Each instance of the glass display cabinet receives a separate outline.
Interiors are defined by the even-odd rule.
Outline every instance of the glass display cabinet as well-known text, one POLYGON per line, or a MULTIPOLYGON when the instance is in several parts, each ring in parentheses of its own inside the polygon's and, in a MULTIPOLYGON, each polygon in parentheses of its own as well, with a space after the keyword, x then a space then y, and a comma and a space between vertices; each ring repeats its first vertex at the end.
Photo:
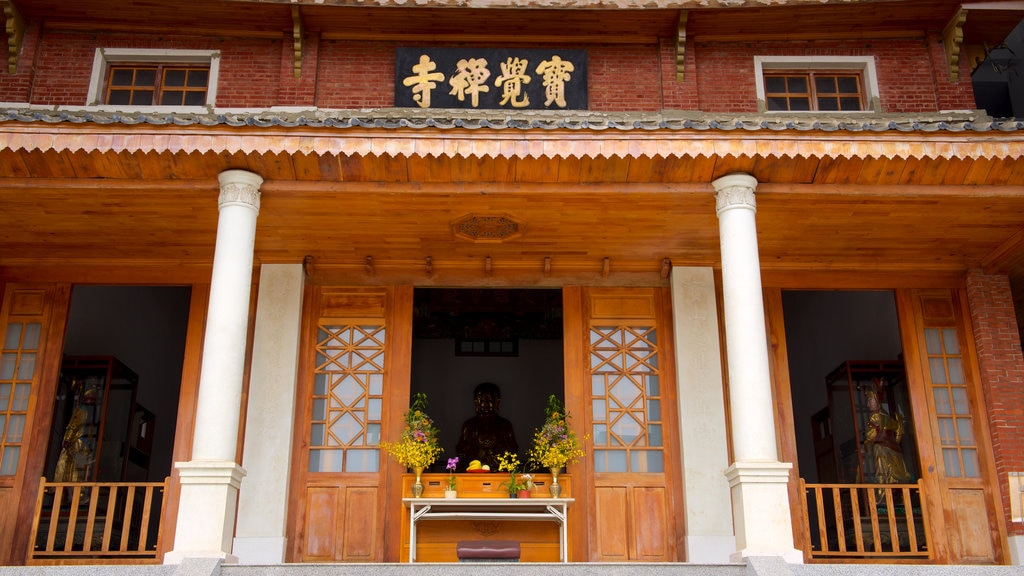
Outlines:
MULTIPOLYGON (((151 446, 145 441, 152 438, 152 417, 147 425, 132 424, 141 414, 136 402, 138 379, 136 373, 112 356, 67 356, 63 359, 54 408, 54 418, 48 450, 45 472, 48 479, 57 482, 116 482, 126 480, 130 469, 129 462, 136 469, 142 461, 148 469, 148 453, 144 459, 138 454, 130 459, 131 450, 151 446), (142 431, 148 438, 135 438, 142 431)), ((132 476, 139 478, 138 470, 133 470, 132 476)))
POLYGON ((865 442, 872 433, 872 413, 879 411, 891 422, 900 422, 901 430, 899 445, 906 468, 913 481, 920 477, 903 361, 899 360, 885 361, 845 361, 826 376, 825 381, 828 391, 828 408, 825 414, 817 413, 813 419, 815 434, 818 474, 823 480, 844 483, 883 483, 877 463, 865 451, 865 442), (878 410, 873 411, 868 398, 873 395, 878 399, 878 410))

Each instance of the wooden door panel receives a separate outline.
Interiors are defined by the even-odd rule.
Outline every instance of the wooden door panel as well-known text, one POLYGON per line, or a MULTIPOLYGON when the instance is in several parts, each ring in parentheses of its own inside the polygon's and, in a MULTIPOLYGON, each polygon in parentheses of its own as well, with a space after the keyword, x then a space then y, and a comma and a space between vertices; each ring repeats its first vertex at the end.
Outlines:
POLYGON ((625 561, 629 559, 628 528, 630 521, 630 516, 627 503, 627 491, 625 487, 597 487, 595 515, 597 533, 595 538, 597 561, 625 561))
POLYGON ((632 490, 632 505, 631 516, 634 520, 634 541, 637 559, 645 561, 668 561, 670 556, 668 549, 669 543, 668 535, 666 530, 670 523, 666 515, 668 504, 664 487, 639 487, 632 490))
POLYGON ((960 561, 971 563, 983 563, 987 564, 996 562, 996 552, 992 540, 992 531, 987 510, 985 492, 979 489, 951 489, 949 493, 952 509, 956 511, 952 518, 951 543, 960 561))
POLYGON ((334 559, 334 548, 337 537, 336 533, 339 487, 312 487, 307 489, 305 498, 306 506, 305 516, 306 520, 303 532, 304 540, 302 548, 304 552, 302 561, 330 561, 334 559))
POLYGON ((343 561, 352 562, 372 562, 377 557, 378 547, 380 540, 377 529, 380 506, 378 497, 380 490, 375 487, 350 487, 345 492, 345 502, 343 507, 345 516, 344 523, 343 561))

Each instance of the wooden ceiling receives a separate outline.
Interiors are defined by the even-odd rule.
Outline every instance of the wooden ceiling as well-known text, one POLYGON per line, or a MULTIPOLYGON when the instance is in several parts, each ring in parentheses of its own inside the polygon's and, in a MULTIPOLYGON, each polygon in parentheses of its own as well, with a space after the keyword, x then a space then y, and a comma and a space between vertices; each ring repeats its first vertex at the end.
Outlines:
MULTIPOLYGON (((310 272, 321 281, 404 282, 428 285, 497 284, 555 284, 580 281, 641 283, 660 282, 665 258, 675 265, 719 265, 718 226, 711 180, 732 172, 749 172, 759 180, 757 217, 761 257, 766 274, 786 275, 825 271, 848 273, 853 283, 871 283, 872 274, 900 273, 919 285, 922 275, 956 276, 973 267, 1016 272, 1024 261, 1024 146, 1018 138, 985 144, 985 135, 914 135, 921 142, 889 143, 890 149, 908 152, 889 156, 826 154, 851 144, 851 135, 807 134, 820 148, 797 155, 780 154, 771 134, 742 132, 690 134, 629 131, 619 135, 621 154, 591 154, 586 132, 534 130, 502 136, 520 144, 489 155, 472 153, 469 143, 488 134, 453 130, 373 130, 321 133, 325 145, 295 153, 274 152, 299 129, 220 130, 200 138, 201 128, 121 127, 123 136, 95 149, 80 128, 74 138, 51 138, 52 146, 32 146, 30 136, 53 137, 53 125, 0 123, 0 188, 0 275, 15 277, 25 269, 51 266, 54 276, 106 281, 112 269, 150 270, 155 281, 170 275, 182 282, 185 267, 208 279, 217 225, 217 174, 226 169, 248 169, 264 177, 255 252, 259 263, 300 262, 309 255, 310 272), (451 223, 468 215, 506 215, 523 224, 523 234, 506 242, 473 242, 454 236, 451 223), (929 139, 936 150, 978 145, 1001 154, 925 155, 929 139), (164 149, 139 149, 132 130, 159 133, 164 149), (676 139, 690 137, 695 151, 719 137, 718 153, 688 154, 676 139), (402 137, 449 149, 450 153, 418 154, 402 137), (336 147, 379 151, 345 154, 330 151, 336 147), (247 137, 262 144, 240 149, 247 137), (542 153, 546 146, 564 153, 542 153)), ((861 144, 870 147, 877 136, 865 135, 861 144)))

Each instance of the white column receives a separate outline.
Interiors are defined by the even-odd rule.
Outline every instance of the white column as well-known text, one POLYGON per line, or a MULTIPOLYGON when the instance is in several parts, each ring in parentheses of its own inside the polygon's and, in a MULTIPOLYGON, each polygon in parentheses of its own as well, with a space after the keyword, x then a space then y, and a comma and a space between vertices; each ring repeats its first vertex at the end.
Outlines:
POLYGON ((245 472, 235 463, 238 438, 256 223, 259 210, 261 177, 248 171, 230 170, 220 174, 219 216, 199 386, 191 461, 175 463, 180 475, 181 489, 173 550, 165 554, 165 563, 179 563, 184 557, 215 557, 230 563, 238 561, 230 552, 233 533, 238 489, 245 472))
POLYGON ((755 219, 756 206, 754 192, 758 181, 750 175, 738 173, 725 176, 712 182, 716 195, 716 206, 719 219, 723 285, 723 296, 733 448, 735 461, 726 472, 732 490, 733 512, 738 551, 733 554, 734 561, 749 556, 782 556, 791 562, 802 562, 802 553, 794 548, 787 485, 791 464, 778 462, 772 394, 755 219))
POLYGON ((672 303, 675 344, 681 455, 684 471, 684 490, 686 533, 686 561, 695 564, 720 564, 729 562, 737 544, 731 517, 721 512, 731 508, 730 490, 725 474, 728 464, 727 429, 714 276, 712 268, 674 267, 671 274, 672 303))
POLYGON ((305 277, 302 264, 261 265, 246 421, 243 464, 246 474, 246 490, 239 493, 238 516, 233 552, 240 564, 281 564, 285 563, 287 508, 301 320, 304 281, 305 277))

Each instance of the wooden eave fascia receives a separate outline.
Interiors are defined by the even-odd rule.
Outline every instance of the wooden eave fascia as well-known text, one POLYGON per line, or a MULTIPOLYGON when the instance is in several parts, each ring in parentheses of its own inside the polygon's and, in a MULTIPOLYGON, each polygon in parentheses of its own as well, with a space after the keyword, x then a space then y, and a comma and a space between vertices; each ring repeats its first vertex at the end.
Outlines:
POLYGON ((0 4, 3 8, 5 23, 5 31, 7 39, 8 52, 8 74, 15 74, 17 71, 17 62, 24 34, 25 26, 22 18, 11 0, 0 0, 0 4))
POLYGON ((1024 158, 1024 132, 953 132, 906 133, 793 131, 689 130, 629 131, 539 130, 395 129, 353 128, 341 129, 124 126, 40 125, 33 123, 8 122, 0 124, 0 150, 99 153, 244 154, 363 156, 474 158, 653 158, 657 157, 836 158, 937 159, 1024 158))
MULTIPOLYGON (((794 6, 812 5, 817 6, 833 4, 841 5, 862 4, 866 5, 896 2, 901 0, 782 0, 775 2, 765 2, 765 0, 531 0, 524 2, 520 0, 421 0, 416 3, 417 7, 432 8, 505 9, 611 10, 636 9, 660 10, 671 9, 687 10, 692 9, 733 9, 763 7, 767 4, 794 6)), ((254 4, 283 4, 294 5, 351 7, 380 6, 408 6, 407 0, 227 0, 232 2, 254 4)))

